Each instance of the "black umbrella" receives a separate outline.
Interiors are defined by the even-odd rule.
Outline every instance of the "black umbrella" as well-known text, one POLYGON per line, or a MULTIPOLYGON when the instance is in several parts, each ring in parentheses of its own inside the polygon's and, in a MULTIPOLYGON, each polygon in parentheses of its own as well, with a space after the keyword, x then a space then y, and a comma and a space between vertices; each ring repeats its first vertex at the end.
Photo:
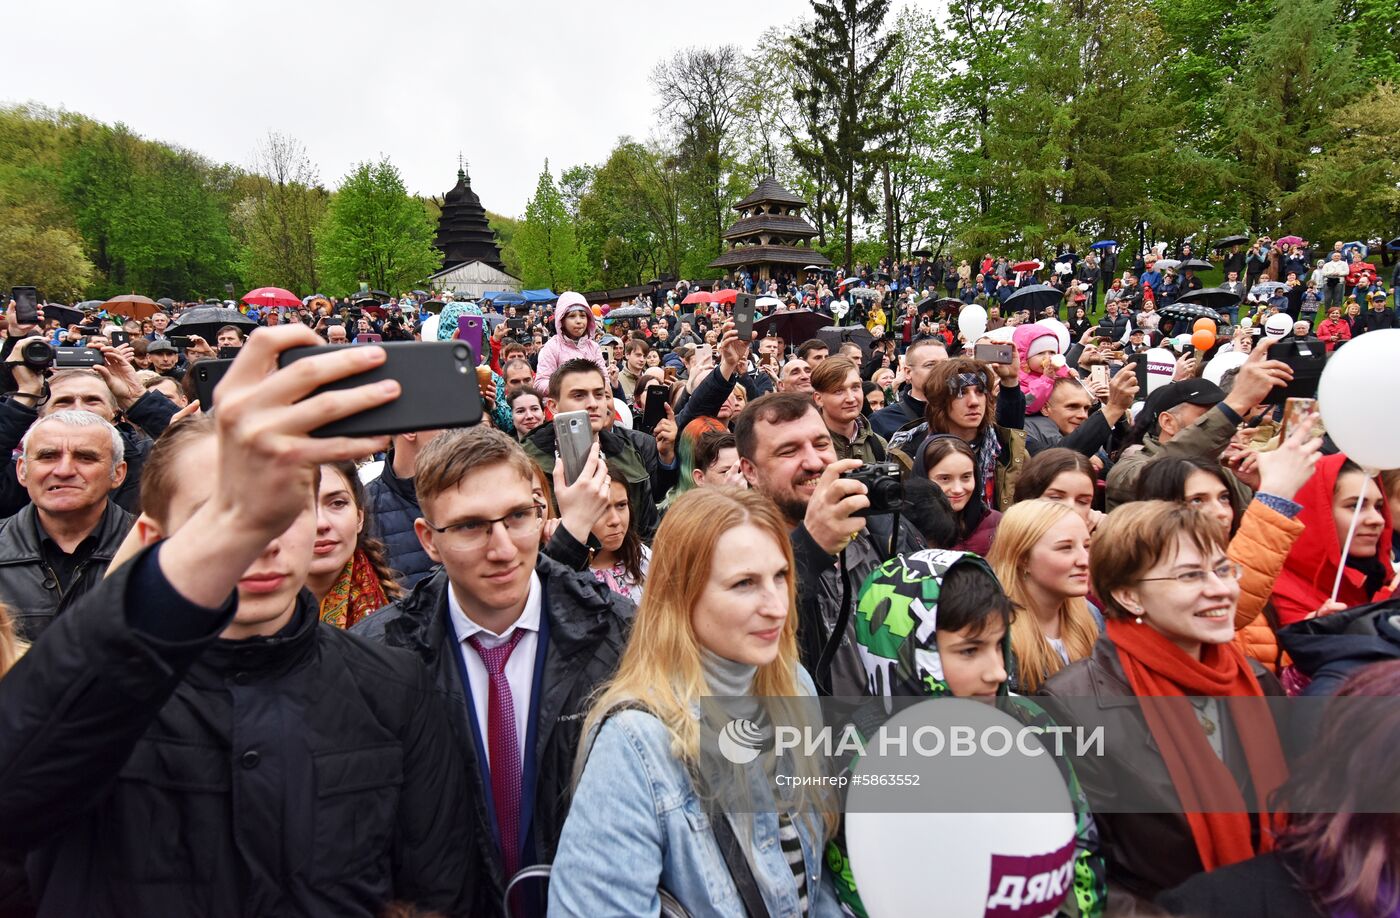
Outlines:
POLYGON ((84 318, 84 311, 63 305, 50 303, 43 306, 44 316, 46 320, 54 319, 59 321, 61 327, 66 328, 71 325, 80 324, 84 318))
POLYGON ((920 248, 922 249, 917 249, 911 252, 911 257, 932 257, 934 253, 930 250, 926 248, 920 248))
POLYGON ((156 300, 157 304, 164 308, 167 311, 173 308, 174 304, 173 298, 164 297, 156 300))
POLYGON ((1231 310, 1241 302, 1240 294, 1218 287, 1211 287, 1188 292, 1178 297, 1177 304, 1198 305, 1221 311, 1231 310))
POLYGON ((754 324, 760 338, 772 335, 780 336, 788 343, 800 342, 815 336, 818 331, 834 321, 831 315, 807 309, 799 309, 776 312, 758 319, 754 324))
MULTIPOLYGON (((1164 319, 1192 322, 1197 319, 1204 318, 1220 323, 1223 319, 1220 311, 1199 303, 1187 303, 1179 301, 1160 310, 1159 314, 1164 319)), ((1196 291, 1200 293, 1206 291, 1196 291)))
POLYGON ((625 306, 610 311, 604 319, 608 320, 649 318, 652 314, 651 310, 645 307, 637 306, 625 306))
POLYGON ((916 304, 919 315, 936 311, 943 312, 949 312, 960 311, 965 304, 959 299, 954 297, 937 297, 931 296, 916 304))
POLYGON ((1389 251, 1394 252, 1400 251, 1400 236, 1392 239, 1385 244, 1385 248, 1389 251))
POLYGON ((1046 284, 1035 284, 1020 288, 1010 295, 1004 303, 1004 310, 1015 312, 1027 308, 1033 316, 1037 315, 1048 306, 1058 305, 1063 299, 1063 290, 1046 284))
POLYGON ((418 305, 424 311, 435 314, 440 314, 445 306, 444 302, 439 300, 427 300, 418 305))
POLYGON ((815 336, 828 344, 831 351, 835 352, 844 343, 853 343, 860 346, 863 357, 869 356, 873 336, 867 329, 861 326, 841 326, 831 325, 819 329, 815 336))
POLYGON ((1247 243, 1250 239, 1244 235, 1231 235, 1215 241, 1209 246, 1213 249, 1218 250, 1247 243))
POLYGON ((1213 269, 1214 265, 1205 260, 1192 258, 1182 262, 1179 270, 1208 271, 1213 269))
POLYGON ((202 306, 186 310, 169 328, 166 334, 196 335, 208 342, 214 342, 219 329, 227 325, 232 325, 244 331, 257 327, 257 323, 234 308, 218 306, 202 306))

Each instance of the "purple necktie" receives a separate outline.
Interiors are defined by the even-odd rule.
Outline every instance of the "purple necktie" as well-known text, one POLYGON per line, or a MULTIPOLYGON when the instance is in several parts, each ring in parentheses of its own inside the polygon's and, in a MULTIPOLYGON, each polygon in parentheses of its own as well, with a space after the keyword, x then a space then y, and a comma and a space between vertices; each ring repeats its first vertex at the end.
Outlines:
POLYGON ((475 635, 466 639, 482 660, 489 677, 489 696, 487 730, 490 782, 507 881, 518 870, 520 854, 519 834, 519 814, 522 778, 522 768, 513 697, 504 669, 513 651, 526 632, 518 627, 507 641, 494 647, 485 647, 475 635))

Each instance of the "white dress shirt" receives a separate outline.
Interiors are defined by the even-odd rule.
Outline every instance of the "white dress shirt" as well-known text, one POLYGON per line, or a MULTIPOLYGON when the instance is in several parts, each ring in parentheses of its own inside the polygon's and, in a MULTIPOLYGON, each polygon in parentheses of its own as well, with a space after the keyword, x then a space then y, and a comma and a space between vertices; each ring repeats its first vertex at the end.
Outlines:
POLYGON ((510 628, 498 635, 473 622, 464 612, 451 588, 447 589, 449 610, 457 635, 469 682, 476 720, 489 766, 490 746, 488 727, 490 693, 488 672, 479 654, 466 640, 475 636, 484 647, 490 648, 509 641, 518 628, 525 632, 508 659, 504 669, 514 703, 517 740, 523 763, 526 748, 528 715, 530 708, 542 603, 542 587, 537 573, 532 573, 529 592, 522 614, 510 628))

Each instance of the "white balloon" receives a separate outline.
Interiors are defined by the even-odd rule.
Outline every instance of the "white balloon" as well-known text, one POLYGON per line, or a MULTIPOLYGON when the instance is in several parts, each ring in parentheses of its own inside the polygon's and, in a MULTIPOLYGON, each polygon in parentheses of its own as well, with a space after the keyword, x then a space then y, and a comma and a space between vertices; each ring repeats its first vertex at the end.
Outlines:
POLYGON ((965 336, 967 340, 972 341, 986 333, 988 314, 984 308, 974 303, 963 307, 959 314, 958 323, 960 333, 965 336))
MULTIPOLYGON (((853 783, 846 801, 845 837, 852 873, 867 913, 872 918, 903 918, 914 915, 935 915, 939 918, 984 918, 988 913, 1016 918, 1046 918, 1056 913, 1065 895, 1025 894, 1033 885, 1044 893, 1049 874, 1068 875, 1076 841, 1073 805, 1052 757, 1042 755, 1011 762, 1015 757, 980 758, 984 766, 997 774, 988 774, 986 787, 966 789, 973 797, 947 793, 952 787, 910 792, 916 812, 890 812, 888 795, 853 783), (952 799, 986 801, 1006 777, 1018 782, 1013 794, 1032 790, 1044 807, 1042 812, 957 812, 952 799)), ((915 752, 899 752, 900 742, 886 747, 885 740, 917 732, 931 725, 953 725, 965 721, 957 706, 969 704, 963 699, 926 700, 891 717, 868 742, 867 751, 855 765, 855 777, 887 773, 892 766, 926 775, 938 765, 937 756, 926 758, 915 752)), ((1013 736, 1023 725, 1005 712, 996 712, 983 722, 978 711, 966 724, 1003 723, 1013 736)), ((938 774, 960 771, 958 764, 945 761, 938 774)), ((928 748, 915 740, 912 749, 928 748)))
POLYGON ((1376 408, 1377 399, 1388 398, 1400 388, 1400 328, 1370 331, 1350 341, 1331 355, 1320 379, 1317 396, 1324 426, 1338 448, 1357 464, 1372 470, 1400 468, 1400 426, 1376 408))
POLYGON ((1170 383, 1175 372, 1176 356, 1173 352, 1165 348, 1151 348, 1146 351, 1146 373, 1147 381, 1146 392, 1139 392, 1144 398, 1163 386, 1170 383))
POLYGON ((1228 351, 1222 351, 1216 357, 1209 361, 1202 374, 1203 378, 1219 386, 1225 373, 1232 369, 1243 365, 1248 360, 1248 355, 1234 350, 1228 351))
POLYGON ((1012 343, 1015 327, 1007 325, 979 335, 979 338, 985 339, 991 343, 1002 344, 1007 344, 1012 343))

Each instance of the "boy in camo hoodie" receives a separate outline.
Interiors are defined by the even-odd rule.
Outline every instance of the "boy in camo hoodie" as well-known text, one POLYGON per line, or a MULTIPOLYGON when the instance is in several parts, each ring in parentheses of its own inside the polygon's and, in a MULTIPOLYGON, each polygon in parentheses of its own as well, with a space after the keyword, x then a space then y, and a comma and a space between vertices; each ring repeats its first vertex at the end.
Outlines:
MULTIPOLYGON (((987 563, 978 555, 966 552, 929 549, 891 559, 873 571, 862 586, 855 615, 855 636, 869 680, 870 694, 879 697, 908 696, 971 698, 993 704, 1029 726, 1054 726, 1047 714, 1029 698, 1009 695, 1006 685, 1010 623, 1015 609, 987 563)), ((1077 812, 1077 838, 1073 888, 1059 909, 1059 915, 1099 918, 1104 912, 1107 896, 1104 861, 1099 852, 1098 834, 1086 799, 1067 760, 1056 758, 1077 812)), ((826 862, 844 909, 863 918, 865 913, 844 847, 844 833, 828 844, 826 862)), ((936 902, 929 902, 930 915, 937 912, 936 902)))

